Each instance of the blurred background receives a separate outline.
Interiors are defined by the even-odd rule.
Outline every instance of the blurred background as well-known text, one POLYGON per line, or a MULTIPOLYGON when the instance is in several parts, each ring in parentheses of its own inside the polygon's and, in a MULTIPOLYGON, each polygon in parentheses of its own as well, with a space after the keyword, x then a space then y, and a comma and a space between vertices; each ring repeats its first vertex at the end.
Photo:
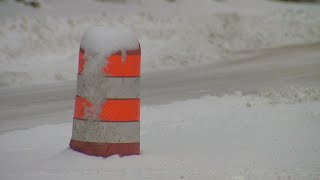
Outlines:
POLYGON ((0 0, 0 87, 18 87, 33 84, 58 82, 68 80, 75 80, 78 51, 81 37, 88 27, 96 25, 112 26, 118 23, 133 28, 142 44, 143 72, 158 70, 183 68, 195 65, 216 63, 233 58, 235 53, 241 51, 283 46, 285 45, 314 43, 320 41, 320 2, 316 0, 203 0, 196 1, 192 0, 68 0, 64 1, 52 0, 0 0))

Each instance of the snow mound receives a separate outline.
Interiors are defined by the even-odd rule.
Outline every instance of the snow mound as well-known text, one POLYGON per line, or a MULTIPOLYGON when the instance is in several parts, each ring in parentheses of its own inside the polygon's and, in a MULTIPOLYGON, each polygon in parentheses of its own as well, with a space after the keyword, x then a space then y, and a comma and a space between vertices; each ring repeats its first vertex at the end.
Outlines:
POLYGON ((274 104, 283 103, 290 104, 306 102, 312 101, 316 101, 320 99, 320 89, 318 88, 304 87, 298 87, 292 86, 290 87, 282 88, 274 90, 266 90, 262 92, 261 91, 261 96, 267 98, 268 103, 270 104, 274 104))
MULTIPOLYGON (((249 107, 247 108, 258 106, 273 105, 277 105, 282 104, 280 105, 291 104, 296 104, 310 102, 319 101, 320 99, 320 88, 308 87, 288 86, 290 87, 276 88, 277 89, 272 88, 266 89, 257 93, 256 95, 245 95, 246 100, 243 105, 244 106, 249 107)), ((240 97, 244 96, 242 92, 241 91, 237 91, 232 94, 232 96, 240 97)), ((229 96, 224 96, 227 97, 229 96)))

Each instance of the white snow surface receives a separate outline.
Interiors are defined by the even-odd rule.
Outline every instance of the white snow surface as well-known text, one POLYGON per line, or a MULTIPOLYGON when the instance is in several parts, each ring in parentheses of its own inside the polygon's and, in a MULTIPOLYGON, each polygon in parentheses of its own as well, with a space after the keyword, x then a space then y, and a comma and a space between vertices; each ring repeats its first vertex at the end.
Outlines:
POLYGON ((202 0, 197 2, 189 0, 178 0, 172 3, 158 0, 147 1, 141 0, 114 2, 99 2, 91 0, 83 0, 79 1, 71 0, 65 2, 44 0, 44 7, 37 9, 31 9, 17 3, 4 1, 0 5, 0 87, 16 87, 42 83, 51 83, 68 80, 75 80, 76 76, 78 54, 81 37, 87 29, 93 26, 125 26, 134 30, 140 42, 142 49, 142 73, 158 70, 183 68, 190 66, 226 61, 234 56, 234 53, 243 50, 280 46, 290 44, 299 44, 316 42, 320 41, 320 6, 316 4, 286 4, 264 0, 224 0, 220 1, 202 0))
POLYGON ((81 40, 80 47, 83 48, 86 53, 91 54, 100 54, 103 56, 107 57, 116 52, 120 50, 120 51, 125 50, 135 50, 139 48, 138 40, 137 39, 135 35, 131 30, 126 27, 108 27, 98 26, 96 27, 90 27, 84 34, 81 40))
MULTIPOLYGON (((293 179, 316 179, 320 177, 320 145, 319 136, 320 100, 310 100, 300 103, 293 101, 288 103, 276 102, 267 96, 245 95, 237 93, 221 97, 207 96, 197 99, 163 105, 158 105, 142 107, 141 128, 141 143, 142 155, 122 157, 115 156, 104 158, 87 156, 69 149, 68 145, 71 134, 72 124, 47 125, 29 129, 9 132, 0 135, 0 156, 1 160, 0 179, 8 180, 13 179, 78 179, 167 179, 293 179)), ((57 118, 72 119, 72 110, 66 110, 57 118)))

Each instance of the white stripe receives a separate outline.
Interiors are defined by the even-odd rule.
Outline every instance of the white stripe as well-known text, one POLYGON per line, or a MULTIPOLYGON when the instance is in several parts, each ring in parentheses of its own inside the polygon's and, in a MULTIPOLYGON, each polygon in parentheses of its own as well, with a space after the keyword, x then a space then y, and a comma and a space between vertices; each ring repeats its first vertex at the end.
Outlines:
POLYGON ((111 122, 93 121, 89 121, 74 119, 73 124, 72 140, 80 141, 84 142, 105 143, 131 143, 140 141, 140 122, 111 122))
MULTIPOLYGON (((114 99, 121 99, 138 98, 140 95, 140 77, 105 77, 105 81, 101 82, 106 88, 105 91, 105 98, 114 99)), ((87 84, 84 79, 84 75, 78 75, 77 84, 77 95, 78 95, 82 97, 88 97, 89 95, 89 88, 87 84)))

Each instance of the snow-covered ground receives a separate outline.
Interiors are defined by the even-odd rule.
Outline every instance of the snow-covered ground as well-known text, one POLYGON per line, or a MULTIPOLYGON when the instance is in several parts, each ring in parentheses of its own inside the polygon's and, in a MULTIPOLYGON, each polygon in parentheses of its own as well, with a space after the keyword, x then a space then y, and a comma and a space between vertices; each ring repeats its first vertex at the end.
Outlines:
MULTIPOLYGON (((0 179, 81 179, 163 179, 314 179, 318 179, 320 175, 320 143, 319 139, 320 113, 320 101, 298 103, 292 102, 286 104, 268 97, 234 94, 221 97, 207 96, 197 100, 190 100, 164 105, 142 107, 142 126, 141 131, 142 155, 121 158, 116 155, 107 159, 87 156, 70 150, 67 145, 69 141, 72 124, 47 125, 25 130, 19 130, 6 133, 0 136, 1 147, 0 152, 1 164, 0 179)), ((55 117, 68 121, 72 118, 71 113, 68 112, 55 117)))
POLYGON ((320 3, 282 3, 269 0, 177 0, 172 2, 164 0, 130 0, 103 2, 88 0, 73 0, 63 1, 41 0, 42 7, 37 10, 9 0, 0 1, 0 179, 133 179, 320 179, 320 145, 319 141, 320 113, 320 3), (78 51, 81 37, 86 29, 94 25, 125 25, 135 30, 142 48, 142 88, 141 92, 143 105, 141 116, 141 155, 122 158, 115 156, 106 159, 86 156, 68 149, 68 144, 70 139, 78 51))

